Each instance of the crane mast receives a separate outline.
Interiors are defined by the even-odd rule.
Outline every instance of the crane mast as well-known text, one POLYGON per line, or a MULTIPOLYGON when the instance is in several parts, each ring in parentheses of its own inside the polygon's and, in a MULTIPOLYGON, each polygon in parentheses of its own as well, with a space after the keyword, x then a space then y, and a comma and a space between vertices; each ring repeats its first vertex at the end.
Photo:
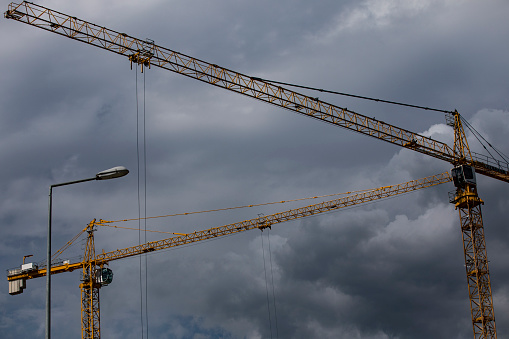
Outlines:
MULTIPOLYGON (((460 183, 451 201, 459 212, 461 227, 468 288, 473 329, 475 338, 497 338, 496 332, 495 319, 492 296, 484 231, 481 209, 483 202, 477 195, 475 184, 469 183, 460 183)), ((460 169, 456 168, 454 169, 460 171, 460 169)))
POLYGON ((456 191, 450 194, 450 202, 454 204, 459 213, 463 244, 465 264, 474 338, 497 338, 494 312, 486 246, 481 206, 484 202, 478 197, 475 170, 468 163, 468 159, 472 158, 471 153, 459 114, 456 114, 451 122, 455 131, 454 140, 454 148, 457 158, 456 167, 451 171, 456 191))
MULTIPOLYGON (((135 63, 145 67, 155 66, 237 93, 331 124, 439 159, 449 162, 455 166, 452 172, 453 176, 460 176, 472 172, 475 179, 475 172, 509 183, 509 163, 480 155, 470 151, 461 121, 461 115, 456 111, 445 117, 454 129, 455 139, 453 147, 441 142, 355 112, 288 89, 271 83, 257 77, 248 76, 186 55, 157 45, 152 40, 141 40, 130 36, 32 3, 10 3, 8 11, 4 13, 5 18, 16 20, 127 57, 131 63, 135 63)), ((481 211, 482 200, 478 197, 476 183, 467 180, 455 182, 457 191, 450 200, 459 212, 463 239, 473 325, 475 338, 496 338, 493 308, 481 211)), ((59 268, 62 272, 75 267, 59 268)), ((24 280, 17 280, 21 285, 24 280)))
POLYGON ((99 339, 100 337, 100 317, 99 294, 99 289, 101 286, 101 268, 97 266, 96 258, 94 235, 94 220, 87 226, 87 240, 84 255, 82 273, 82 282, 79 287, 81 291, 81 326, 82 338, 99 339))
MULTIPOLYGON (((366 203, 399 195, 449 182, 453 179, 447 172, 391 186, 386 186, 360 193, 320 203, 269 215, 263 216, 226 225, 186 234, 180 233, 173 237, 113 251, 96 254, 95 249, 94 234, 96 226, 110 224, 111 222, 103 220, 92 220, 84 229, 87 233, 87 240, 83 261, 76 263, 67 263, 60 265, 50 265, 51 274, 68 272, 78 269, 82 269, 81 298, 81 330, 83 339, 100 339, 100 315, 99 292, 100 288, 112 282, 112 274, 110 269, 105 267, 111 261, 212 239, 254 229, 262 230, 276 224, 366 203)), ((26 280, 46 276, 47 268, 25 270, 21 269, 8 270, 9 294, 20 294, 26 286, 26 280)))

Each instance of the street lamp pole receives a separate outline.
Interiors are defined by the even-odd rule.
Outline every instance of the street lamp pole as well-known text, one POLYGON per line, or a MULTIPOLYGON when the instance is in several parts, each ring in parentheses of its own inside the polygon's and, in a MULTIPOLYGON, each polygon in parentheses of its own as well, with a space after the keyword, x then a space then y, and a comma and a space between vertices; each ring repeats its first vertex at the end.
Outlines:
POLYGON ((49 189, 49 202, 47 238, 47 250, 46 273, 46 323, 46 332, 45 339, 51 339, 51 238, 52 216, 52 191, 54 187, 64 186, 84 182, 96 180, 106 180, 121 177, 127 175, 129 172, 124 166, 119 166, 97 173, 95 177, 51 185, 49 189))

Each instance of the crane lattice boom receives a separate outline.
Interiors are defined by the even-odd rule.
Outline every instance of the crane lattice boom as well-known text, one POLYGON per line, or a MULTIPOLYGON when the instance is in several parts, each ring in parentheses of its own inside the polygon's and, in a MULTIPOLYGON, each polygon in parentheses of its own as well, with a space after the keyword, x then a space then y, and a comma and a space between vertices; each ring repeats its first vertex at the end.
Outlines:
MULTIPOLYGON (((452 180, 448 172, 395 185, 382 187, 368 191, 324 202, 286 211, 209 229, 186 234, 182 234, 166 239, 150 242, 140 245, 97 254, 94 259, 97 265, 103 265, 111 261, 160 250, 233 234, 257 228, 262 229, 269 227, 275 224, 340 209, 386 198, 445 183, 452 180)), ((10 270, 7 281, 25 280, 45 276, 47 271, 46 267, 24 272, 18 272, 19 269, 10 270)), ((62 273, 84 268, 85 261, 80 262, 51 265, 51 274, 62 273)), ((103 220, 97 221, 93 220, 85 229, 89 229, 95 225, 107 224, 109 222, 103 220)))
MULTIPOLYGON (((157 66, 188 77, 241 94, 341 127, 403 147, 455 164, 459 162, 453 148, 446 144, 410 131, 317 99, 264 81, 260 78, 248 76, 211 63, 200 60, 158 45, 150 40, 143 40, 61 13, 33 3, 23 2, 21 4, 11 3, 4 17, 12 19, 49 31, 128 57, 130 61, 147 66, 157 66)), ((469 164, 475 168, 477 172, 509 183, 509 164, 493 159, 479 157, 475 159, 468 159, 469 164)))

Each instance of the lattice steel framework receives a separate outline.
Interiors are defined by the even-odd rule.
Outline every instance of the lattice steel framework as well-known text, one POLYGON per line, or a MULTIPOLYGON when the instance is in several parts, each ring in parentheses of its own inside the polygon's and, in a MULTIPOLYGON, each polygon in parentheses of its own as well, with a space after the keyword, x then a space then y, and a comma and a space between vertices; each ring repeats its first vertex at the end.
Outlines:
MULTIPOLYGON (((176 237, 150 242, 144 244, 108 252, 96 254, 96 259, 98 265, 111 261, 132 256, 201 241, 254 229, 258 228, 263 229, 278 223, 289 221, 339 209, 370 202, 410 192, 424 188, 435 186, 446 182, 450 182, 451 178, 447 172, 441 174, 407 182, 397 185, 387 186, 337 199, 269 215, 209 229, 186 234, 180 234, 176 237)), ((98 224, 103 224, 108 223, 108 221, 101 220, 98 224)))
POLYGON ((82 283, 80 284, 81 296, 81 330, 83 339, 100 339, 100 318, 99 295, 99 289, 101 286, 96 280, 96 272, 98 268, 96 260, 94 236, 95 219, 88 226, 87 230, 88 234, 83 263, 82 276, 82 283))
MULTIPOLYGON (((473 182, 463 182, 459 183, 452 201, 459 213, 462 235, 466 273, 471 312, 473 330, 475 339, 490 339, 497 338, 492 294, 487 255, 481 206, 483 202, 478 195, 474 175, 473 182)), ((454 149, 457 160, 456 165, 463 165, 468 163, 472 156, 462 124, 460 114, 455 114, 452 123, 455 132, 454 149)))
MULTIPOLYGON (((157 45, 152 40, 141 40, 131 36, 32 3, 23 2, 19 4, 11 3, 4 17, 24 23, 125 56, 132 62, 147 66, 155 66, 231 91, 335 125, 443 160, 453 163, 457 160, 454 150, 446 144, 422 135, 320 100, 265 81, 259 78, 245 75, 157 45)), ((484 161, 469 159, 470 163, 479 173, 509 182, 509 164, 489 158, 484 161)))
POLYGON ((474 187, 470 186, 464 189, 459 187, 456 193, 454 202, 458 210, 461 223, 461 227, 464 251, 465 264, 472 320, 474 335, 476 339, 497 338, 494 312, 487 256, 482 215, 481 210, 482 201, 478 196, 474 187))

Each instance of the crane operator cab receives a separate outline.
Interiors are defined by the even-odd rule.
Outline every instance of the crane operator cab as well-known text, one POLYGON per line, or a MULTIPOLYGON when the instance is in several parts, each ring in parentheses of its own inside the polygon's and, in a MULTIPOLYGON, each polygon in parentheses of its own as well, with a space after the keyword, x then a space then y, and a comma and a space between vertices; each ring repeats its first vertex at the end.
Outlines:
POLYGON ((113 273, 111 269, 107 268, 100 268, 96 270, 96 282, 102 285, 102 286, 106 286, 110 284, 112 282, 113 278, 113 273))
POLYGON ((460 188, 464 188, 465 184, 476 186, 476 182, 475 171, 473 167, 468 165, 460 165, 455 167, 451 170, 451 174, 455 187, 460 188))

